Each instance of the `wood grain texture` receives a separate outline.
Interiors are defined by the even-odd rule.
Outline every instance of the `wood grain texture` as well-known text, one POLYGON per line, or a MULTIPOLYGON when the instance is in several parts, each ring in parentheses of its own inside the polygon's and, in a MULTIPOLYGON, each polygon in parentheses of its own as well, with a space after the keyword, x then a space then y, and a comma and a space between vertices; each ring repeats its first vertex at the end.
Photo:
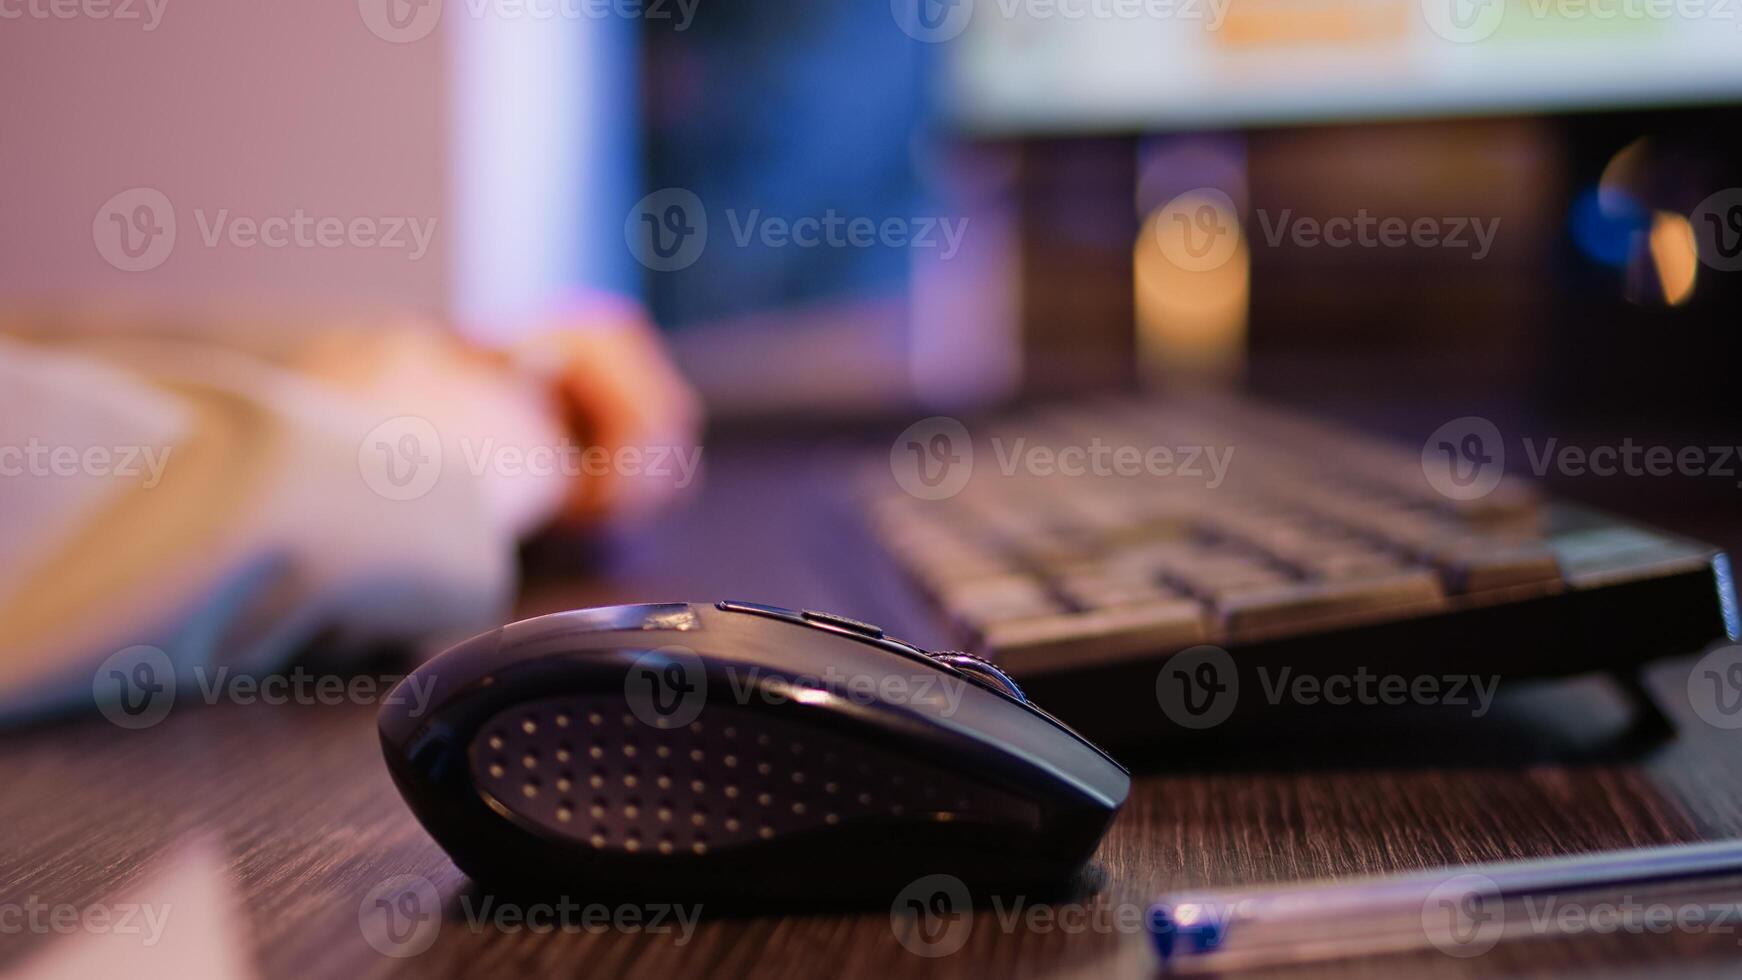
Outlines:
MULTIPOLYGON (((1480 719, 1392 714, 1332 725, 1176 753, 1163 741, 1142 756, 1133 794, 1087 873, 1089 929, 1008 927, 995 907, 976 912, 965 948, 939 959, 915 956, 896 941, 886 901, 866 909, 705 918, 689 939, 627 931, 530 933, 468 923, 464 903, 482 901, 403 807, 380 761, 372 706, 179 705, 161 725, 135 733, 90 721, 0 736, 0 904, 49 903, 84 908, 125 898, 167 902, 209 944, 230 946, 261 977, 445 975, 873 977, 1147 976, 1155 970, 1146 934, 1112 928, 1120 909, 1139 909, 1165 890, 1338 876, 1728 836, 1742 830, 1742 754, 1737 735, 1705 726, 1686 708, 1687 659, 1658 663, 1647 682, 1682 729, 1675 740, 1641 749, 1610 748, 1627 710, 1608 683, 1592 679, 1503 694, 1495 713, 1480 719), (403 874, 427 877, 447 904, 432 947, 407 959, 384 956, 363 939, 358 906, 384 879, 403 874), (189 865, 212 881, 228 916, 152 889, 189 865)), ((836 510, 840 473, 830 452, 751 444, 714 453, 709 491, 699 505, 618 553, 609 578, 541 572, 524 592, 526 614, 601 602, 732 597, 829 608, 879 621, 922 643, 939 637, 836 510)), ((1431 952, 1247 974, 1278 977, 1733 976, 1742 972, 1736 934, 1709 933, 1524 941, 1466 961, 1431 952)), ((22 931, 0 936, 0 968, 29 968, 84 938, 22 931)))

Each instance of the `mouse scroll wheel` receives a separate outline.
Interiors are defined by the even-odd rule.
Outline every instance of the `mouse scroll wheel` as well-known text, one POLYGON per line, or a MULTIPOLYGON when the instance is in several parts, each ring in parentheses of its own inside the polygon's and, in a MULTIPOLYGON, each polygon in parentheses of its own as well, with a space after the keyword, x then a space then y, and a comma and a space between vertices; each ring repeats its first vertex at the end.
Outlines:
POLYGON ((1026 697, 1011 677, 995 665, 983 658, 962 651, 940 651, 929 654, 932 658, 953 668, 980 685, 1006 695, 1020 702, 1026 703, 1026 697))

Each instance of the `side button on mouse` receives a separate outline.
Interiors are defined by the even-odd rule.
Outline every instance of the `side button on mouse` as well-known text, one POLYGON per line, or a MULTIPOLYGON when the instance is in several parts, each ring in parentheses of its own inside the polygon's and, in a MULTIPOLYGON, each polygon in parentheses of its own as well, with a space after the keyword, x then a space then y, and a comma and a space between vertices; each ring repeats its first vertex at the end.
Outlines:
POLYGON ((806 610, 802 614, 807 621, 828 625, 847 630, 874 639, 884 639, 884 630, 878 626, 831 613, 806 610))

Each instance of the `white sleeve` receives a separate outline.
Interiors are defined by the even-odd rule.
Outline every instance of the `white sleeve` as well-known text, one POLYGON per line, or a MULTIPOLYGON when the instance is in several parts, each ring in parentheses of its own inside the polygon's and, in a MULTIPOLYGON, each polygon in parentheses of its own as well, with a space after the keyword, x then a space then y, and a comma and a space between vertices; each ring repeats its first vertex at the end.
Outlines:
POLYGON ((0 480, 0 513, 30 511, 61 532, 30 553, 0 549, 15 576, 0 592, 0 724, 91 704, 95 682, 109 658, 142 646, 162 650, 176 686, 190 695, 208 689, 217 671, 273 671, 317 637, 330 638, 328 654, 389 641, 432 649, 500 623, 510 609, 516 583, 515 544, 519 529, 560 498, 559 481, 510 470, 497 436, 532 445, 549 439, 531 412, 476 376, 439 376, 441 359, 395 350, 392 371, 363 393, 313 381, 279 365, 228 349, 177 341, 128 341, 98 357, 32 353, 12 345, 0 351, 7 372, 39 378, 32 391, 52 398, 26 416, 66 420, 48 439, 113 445, 163 439, 167 461, 157 482, 109 480, 87 491, 62 493, 53 479, 0 480), (94 392, 90 379, 118 377, 129 396, 94 392), (134 421, 159 416, 184 420, 180 428, 134 421))

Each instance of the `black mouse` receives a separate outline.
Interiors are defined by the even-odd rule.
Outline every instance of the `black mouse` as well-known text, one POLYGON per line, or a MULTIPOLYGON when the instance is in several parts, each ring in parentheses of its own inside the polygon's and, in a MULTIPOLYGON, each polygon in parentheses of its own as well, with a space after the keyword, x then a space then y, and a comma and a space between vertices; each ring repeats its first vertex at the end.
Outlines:
POLYGON ((464 872, 482 884, 581 896, 734 902, 888 899, 917 877, 944 872, 992 893, 1061 883, 1088 859, 1129 792, 1129 773, 1112 758, 1036 706, 996 666, 966 654, 926 652, 854 619, 747 603, 627 605, 560 613, 518 622, 463 642, 420 667, 397 690, 380 712, 379 729, 388 769, 417 818, 464 872))

